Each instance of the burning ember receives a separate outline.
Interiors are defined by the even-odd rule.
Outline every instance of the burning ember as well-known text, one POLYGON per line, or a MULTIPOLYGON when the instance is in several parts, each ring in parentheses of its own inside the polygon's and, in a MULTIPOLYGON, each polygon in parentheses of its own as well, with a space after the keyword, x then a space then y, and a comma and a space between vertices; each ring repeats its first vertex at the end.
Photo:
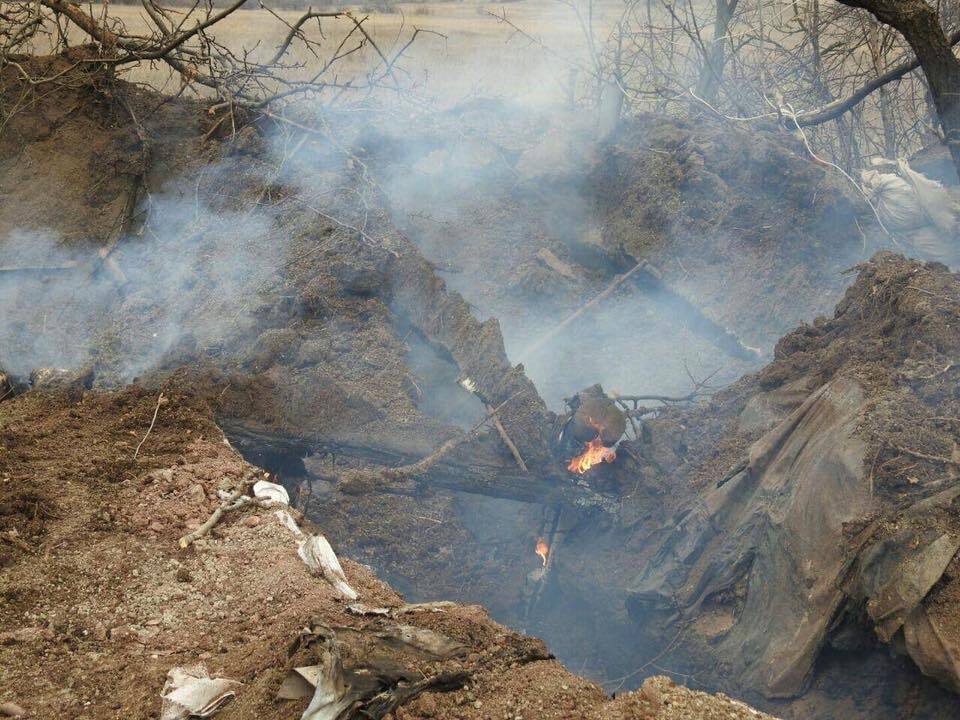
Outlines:
POLYGON ((543 566, 546 566, 547 562, 547 558, 549 550, 548 544, 541 538, 537 541, 535 553, 542 558, 543 566))
POLYGON ((604 447, 602 438, 599 434, 596 438, 590 441, 586 445, 586 450, 580 455, 573 458, 568 465, 568 470, 578 474, 584 474, 592 467, 601 462, 613 462, 616 458, 616 451, 612 448, 604 447))

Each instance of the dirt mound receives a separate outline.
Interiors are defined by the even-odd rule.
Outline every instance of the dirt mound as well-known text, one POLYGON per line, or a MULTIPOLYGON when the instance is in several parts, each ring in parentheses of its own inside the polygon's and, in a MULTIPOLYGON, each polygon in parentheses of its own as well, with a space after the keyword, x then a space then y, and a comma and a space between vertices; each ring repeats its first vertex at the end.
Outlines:
POLYGON ((2 136, 12 150, 5 157, 36 157, 32 163, 7 163, 1 168, 10 196, 4 207, 20 209, 0 216, 8 272, 0 274, 0 296, 7 302, 0 323, 0 365, 23 378, 35 367, 65 364, 95 367, 97 385, 109 387, 136 379, 157 383, 171 371, 186 367, 181 382, 205 384, 223 417, 240 419, 272 430, 341 441, 365 437, 394 450, 425 454, 457 430, 418 410, 440 383, 408 366, 414 344, 433 356, 433 363, 453 372, 439 390, 471 405, 471 424, 483 410, 476 396, 494 405, 517 395, 501 417, 523 454, 533 461, 545 459, 546 409, 531 383, 507 361, 497 320, 477 321, 461 297, 451 292, 381 210, 376 188, 348 155, 330 156, 329 141, 302 137, 295 155, 282 145, 290 128, 269 123, 247 126, 224 140, 204 136, 204 110, 195 104, 169 101, 110 78, 71 70, 65 58, 31 60, 63 75, 69 82, 44 94, 24 86, 12 65, 5 68, 0 87, 6 100, 21 99, 15 125, 2 136), (58 107, 72 107, 42 136, 25 133, 58 107), (46 193, 45 173, 56 179, 69 175, 72 196, 46 193), (109 224, 95 195, 104 191, 104 178, 119 182, 112 195, 109 224), (63 143, 77 163, 64 167, 51 152, 63 143), (97 170, 112 154, 140 164, 97 170), (85 241, 73 247, 74 223, 90 229, 85 241), (455 383, 460 374, 469 378, 476 397, 455 383), (96 138, 94 144, 73 141, 84 132, 96 138), (24 213, 33 204, 44 205, 44 212, 24 213), (32 167, 33 177, 20 177, 22 167, 32 167))
POLYGON ((841 271, 865 257, 866 239, 859 225, 874 235, 870 211, 847 179, 813 161, 801 143, 783 131, 738 128, 728 124, 696 123, 643 115, 624 124, 601 151, 590 178, 600 226, 602 244, 610 254, 654 261, 670 282, 705 309, 716 320, 742 334, 750 344, 766 347, 791 327, 832 309, 846 284, 841 271))
POLYGON ((685 417, 665 415, 649 424, 652 436, 682 425, 684 437, 698 437, 708 442, 675 443, 672 457, 654 442, 636 448, 636 457, 661 462, 657 488, 691 485, 696 495, 677 509, 630 590, 628 606, 645 625, 668 612, 689 619, 694 639, 769 696, 796 696, 807 688, 824 648, 869 647, 868 631, 912 658, 922 671, 953 689, 958 688, 954 623, 943 610, 955 595, 952 559, 960 544, 960 529, 950 508, 958 495, 954 485, 957 401, 954 361, 960 346, 954 327, 959 313, 960 279, 945 269, 882 253, 864 266, 832 317, 800 328, 780 340, 773 364, 718 396, 702 410, 685 417))

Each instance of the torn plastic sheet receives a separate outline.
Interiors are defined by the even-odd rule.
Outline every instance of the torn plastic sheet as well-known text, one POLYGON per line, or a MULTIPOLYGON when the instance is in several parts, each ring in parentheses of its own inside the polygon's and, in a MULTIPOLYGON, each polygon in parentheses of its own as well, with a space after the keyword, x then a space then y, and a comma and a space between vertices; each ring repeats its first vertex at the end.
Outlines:
POLYGON ((339 591, 347 599, 354 600, 359 597, 358 593, 349 585, 344 572, 335 553, 329 543, 323 535, 308 535, 302 531, 288 510, 282 509, 276 511, 274 515, 299 541, 298 554, 313 574, 322 577, 339 591))
POLYGON ((188 720, 188 718, 207 718, 214 714, 236 694, 235 690, 242 683, 226 678, 210 678, 204 665, 200 664, 186 667, 180 666, 169 669, 161 696, 163 701, 160 720, 188 720))
POLYGON ((387 627, 373 634, 387 644, 421 654, 438 658, 447 658, 456 656, 465 652, 465 646, 449 637, 428 629, 409 625, 396 625, 387 627))
POLYGON ((426 691, 446 692, 462 688, 470 673, 445 673, 420 679, 423 673, 409 669, 392 657, 388 647, 401 643, 404 650, 421 649, 405 643, 445 644, 444 651, 464 649, 451 639, 428 630, 406 626, 390 626, 382 632, 371 633, 369 628, 338 628, 336 633, 326 626, 316 625, 306 630, 300 638, 309 637, 314 642, 322 641, 317 665, 296 667, 288 673, 277 694, 278 699, 297 699, 313 696, 300 720, 346 720, 350 718, 366 718, 380 720, 391 715, 397 708, 426 691), (354 658, 353 665, 345 665, 340 653, 343 647, 351 648, 345 656, 354 658), (378 640, 376 651, 367 647, 370 640, 378 640))
POLYGON ((302 715, 300 720, 336 720, 347 707, 352 703, 353 699, 348 693, 349 688, 345 682, 342 662, 339 652, 329 645, 324 650, 321 657, 322 662, 316 665, 299 668, 293 671, 315 689, 310 703, 302 715))

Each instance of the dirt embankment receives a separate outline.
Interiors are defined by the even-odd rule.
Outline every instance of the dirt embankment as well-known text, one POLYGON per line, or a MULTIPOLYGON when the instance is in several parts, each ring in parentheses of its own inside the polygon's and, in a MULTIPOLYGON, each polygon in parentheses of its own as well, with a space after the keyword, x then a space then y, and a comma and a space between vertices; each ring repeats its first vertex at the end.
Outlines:
POLYGON ((749 344, 768 347, 798 324, 831 311, 849 281, 842 272, 884 246, 884 235, 877 229, 871 212, 850 182, 814 161, 798 139, 782 130, 667 119, 650 115, 628 121, 611 137, 597 159, 590 181, 597 214, 602 220, 602 244, 611 254, 652 261, 664 271, 665 279, 707 311, 716 320, 741 334, 749 344))
MULTIPOLYGON (((869 655, 883 642, 951 691, 960 687, 954 603, 960 529, 955 520, 957 416, 956 386, 960 279, 945 268, 881 253, 863 267, 831 318, 802 326, 778 342, 775 360, 762 371, 741 381, 692 413, 668 413, 649 423, 650 441, 628 444, 631 461, 638 464, 626 477, 647 477, 646 491, 655 497, 670 488, 687 487, 687 498, 674 505, 669 520, 653 533, 641 528, 632 541, 646 563, 629 588, 628 608, 643 627, 662 628, 664 617, 678 613, 691 623, 682 629, 691 646, 714 657, 768 697, 794 697, 829 680, 826 669, 869 655)), ((920 701, 925 713, 943 713, 957 703, 945 697, 920 701)), ((886 702, 917 703, 900 695, 886 702)))

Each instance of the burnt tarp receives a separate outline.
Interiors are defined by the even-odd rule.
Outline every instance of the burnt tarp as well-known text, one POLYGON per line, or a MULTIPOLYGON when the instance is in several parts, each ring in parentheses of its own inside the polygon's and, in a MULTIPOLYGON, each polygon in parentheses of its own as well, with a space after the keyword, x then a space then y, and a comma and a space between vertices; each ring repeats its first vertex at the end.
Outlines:
POLYGON ((922 529, 911 527, 908 519, 905 527, 893 535, 878 542, 863 553, 861 560, 858 581, 877 635, 911 657, 923 673, 960 693, 960 648, 955 639, 945 632, 938 605, 925 605, 923 601, 941 578, 960 546, 960 537, 930 527, 922 529))
POLYGON ((704 494, 678 514, 651 559, 629 589, 628 607, 633 615, 643 617, 658 610, 679 614, 680 619, 695 615, 705 602, 735 588, 745 586, 745 593, 735 608, 736 622, 716 644, 717 656, 745 681, 771 697, 794 696, 804 690, 835 615, 847 597, 845 583, 854 559, 843 538, 844 524, 865 520, 875 506, 864 465, 866 445, 856 434, 867 400, 859 381, 849 376, 838 376, 812 392, 800 406, 750 447, 745 468, 726 482, 704 494))

